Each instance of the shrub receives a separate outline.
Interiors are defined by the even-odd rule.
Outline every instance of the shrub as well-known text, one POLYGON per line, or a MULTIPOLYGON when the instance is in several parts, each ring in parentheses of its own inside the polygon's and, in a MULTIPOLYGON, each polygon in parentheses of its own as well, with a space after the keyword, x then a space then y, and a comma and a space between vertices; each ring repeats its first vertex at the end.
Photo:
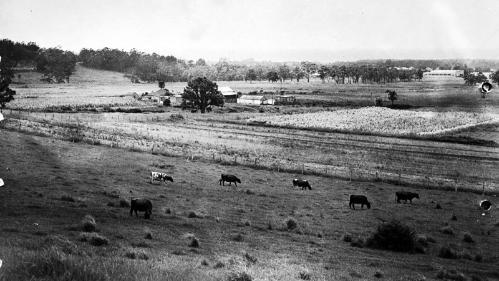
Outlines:
POLYGON ((185 119, 183 115, 179 113, 175 113, 177 114, 173 114, 169 116, 168 120, 174 122, 181 121, 185 119))
POLYGON ((109 207, 114 207, 115 206, 114 202, 108 202, 107 205, 109 207))
POLYGON ((128 208, 130 207, 130 203, 126 200, 124 199, 120 199, 119 204, 120 207, 123 208, 128 208))
POLYGON ((169 208, 168 207, 165 211, 166 214, 171 214, 172 212, 173 211, 169 208))
POLYGON ((484 259, 483 258, 481 254, 476 254, 474 258, 474 261, 479 262, 480 262, 484 259))
POLYGON ((437 274, 437 278, 440 279, 451 280, 462 281, 466 281, 467 279, 464 275, 464 274, 455 270, 448 270, 444 268, 442 268, 437 274))
POLYGON ((310 280, 311 278, 310 274, 307 272, 306 272, 303 271, 299 273, 299 278, 303 280, 310 280))
POLYGON ((146 242, 145 241, 141 241, 139 242, 134 243, 130 244, 134 247, 143 248, 151 248, 152 246, 146 242))
POLYGON ((454 235, 454 231, 451 226, 445 226, 441 228, 440 231, 441 233, 449 235, 454 235))
POLYGON ((289 230, 293 230, 297 228, 298 224, 296 220, 295 219, 291 217, 292 218, 289 218, 285 221, 287 229, 289 230))
POLYGON ((88 232, 92 232, 96 230, 96 222, 94 218, 90 215, 85 215, 81 222, 81 226, 83 231, 88 232))
POLYGON ((205 260, 207 259, 203 259, 201 263, 201 265, 205 266, 209 266, 209 263, 205 260))
POLYGON ((188 246, 194 248, 198 248, 200 246, 199 241, 196 237, 192 237, 192 238, 188 246))
POLYGON ((457 217, 454 213, 451 218, 452 221, 457 221, 457 217))
POLYGON ((255 264, 257 262, 257 258, 247 253, 245 253, 243 257, 247 260, 247 262, 251 264, 255 264))
POLYGON ((216 268, 216 269, 225 267, 225 264, 223 262, 219 261, 212 267, 216 268))
POLYGON ((366 246, 373 248, 383 249, 387 250, 403 252, 413 252, 415 248, 415 233, 409 226, 405 225, 398 221, 394 220, 393 221, 379 225, 376 232, 366 241, 366 246))
POLYGON ((78 239, 83 242, 87 242, 92 245, 95 246, 100 246, 109 244, 109 240, 105 237, 93 232, 91 233, 87 233, 85 232, 80 234, 78 239))
POLYGON ((188 218, 197 218, 198 216, 194 211, 190 211, 188 214, 188 218))
POLYGON ((125 253, 125 257, 132 259, 136 259, 147 260, 149 259, 149 256, 143 251, 142 250, 130 249, 125 253))
POLYGON ((383 277, 383 273, 379 271, 376 271, 374 275, 376 278, 382 278, 383 277))
POLYGON ((343 241, 348 243, 351 242, 352 242, 352 237, 349 233, 345 233, 342 237, 342 239, 343 241))
POLYGON ((459 258, 459 256, 458 252, 454 249, 447 245, 448 246, 442 246, 439 251, 438 256, 442 258, 451 259, 455 259, 459 258))
POLYGON ((437 203, 435 208, 438 209, 442 209, 441 205, 438 203, 437 203))
POLYGON ((236 273, 232 273, 229 275, 227 280, 230 281, 251 281, 253 280, 251 276, 245 272, 238 272, 236 273))
POLYGON ((72 196, 68 195, 62 195, 60 199, 62 201, 72 202, 76 202, 76 201, 72 196))
POLYGON ((243 222, 244 225, 247 226, 251 226, 251 224, 250 220, 246 219, 244 219, 243 222))
POLYGON ((356 238, 358 239, 354 239, 350 244, 350 246, 354 247, 363 248, 364 246, 364 241, 360 238, 356 238))
POLYGON ((244 240, 244 236, 241 234, 239 233, 235 235, 232 238, 232 240, 238 242, 242 242, 244 240))
POLYGON ((145 235, 144 238, 147 239, 152 239, 152 233, 150 229, 147 228, 143 231, 145 231, 145 235))
POLYGON ((469 232, 465 232, 463 235, 463 241, 469 243, 473 243, 474 241, 472 236, 469 232))
POLYGON ((428 247, 428 239, 426 235, 420 234, 422 235, 417 235, 416 238, 416 242, 422 246, 426 247, 427 245, 428 247))

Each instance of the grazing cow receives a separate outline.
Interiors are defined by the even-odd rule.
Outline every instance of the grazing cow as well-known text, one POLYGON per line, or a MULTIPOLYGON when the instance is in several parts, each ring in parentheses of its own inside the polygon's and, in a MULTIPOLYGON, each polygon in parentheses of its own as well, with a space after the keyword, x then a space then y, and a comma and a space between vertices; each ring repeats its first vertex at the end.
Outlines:
POLYGON ((349 207, 355 209, 355 204, 361 204, 361 207, 362 209, 365 204, 369 210, 371 206, 371 205, 366 196, 362 195, 350 195, 350 198, 349 207))
POLYGON ((296 186, 303 188, 301 189, 303 190, 307 188, 310 190, 312 189, 311 186, 307 180, 295 179, 293 181, 293 187, 297 187, 296 186))
POLYGON ((419 194, 411 192, 402 191, 398 191, 397 193, 396 191, 396 199, 397 203, 401 203, 400 200, 404 200, 404 201, 406 204, 408 199, 412 205, 412 199, 417 198, 419 199, 419 194))
POLYGON ((158 172, 151 172, 151 182, 152 184, 155 180, 157 181, 161 181, 165 182, 168 181, 173 182, 173 178, 164 173, 158 172))
POLYGON ((136 215, 137 218, 138 216, 137 211, 145 212, 144 217, 145 219, 149 219, 152 213, 152 204, 150 200, 146 199, 142 199, 134 198, 136 199, 131 199, 131 203, 130 216, 132 216, 134 211, 136 215))
POLYGON ((237 183, 241 183, 241 180, 234 175, 225 174, 221 174, 221 177, 219 181, 219 184, 224 186, 226 181, 227 182, 228 182, 230 186, 232 182, 234 182, 236 187, 237 187, 237 183))

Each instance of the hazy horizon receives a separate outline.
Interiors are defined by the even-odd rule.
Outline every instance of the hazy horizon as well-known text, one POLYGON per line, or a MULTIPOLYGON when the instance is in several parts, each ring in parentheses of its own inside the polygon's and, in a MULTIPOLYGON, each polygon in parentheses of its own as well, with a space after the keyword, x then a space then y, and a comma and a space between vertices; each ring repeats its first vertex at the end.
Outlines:
POLYGON ((301 61, 305 60, 321 62, 388 59, 499 59, 499 1, 430 1, 404 2, 391 0, 375 1, 358 0, 350 1, 261 1, 198 0, 182 1, 100 1, 66 1, 62 0, 34 1, 23 0, 11 1, 0 0, 0 37, 18 41, 34 41, 42 47, 58 47, 76 52, 84 48, 99 49, 105 47, 127 50, 136 49, 143 52, 171 55, 188 60, 202 58, 208 61, 217 61, 221 58, 237 61, 251 59, 258 61, 301 61))

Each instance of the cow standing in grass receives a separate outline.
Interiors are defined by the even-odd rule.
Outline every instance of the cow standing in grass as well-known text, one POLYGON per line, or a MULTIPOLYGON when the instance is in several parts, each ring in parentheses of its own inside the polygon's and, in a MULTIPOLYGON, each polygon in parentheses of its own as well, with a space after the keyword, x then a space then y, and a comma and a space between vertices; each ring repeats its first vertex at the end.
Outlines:
POLYGON ((165 182, 168 181, 173 182, 173 178, 170 176, 164 173, 158 172, 151 172, 151 183, 153 183, 155 181, 161 181, 165 182))
POLYGON ((355 209, 355 204, 361 204, 361 207, 362 209, 365 204, 369 210, 371 206, 371 205, 366 196, 362 195, 351 195, 350 198, 349 207, 353 209, 355 209))
POLYGON ((152 213, 152 203, 151 201, 147 199, 135 198, 136 199, 131 199, 131 203, 130 216, 132 216, 134 211, 136 215, 137 218, 138 216, 137 211, 145 212, 144 217, 146 219, 150 219, 150 217, 152 213))
POLYGON ((404 201, 406 204, 408 199, 412 205, 412 199, 417 198, 419 199, 419 194, 411 192, 402 191, 398 191, 397 193, 396 191, 396 201, 397 203, 401 203, 400 200, 404 200, 404 201))
POLYGON ((310 190, 312 189, 310 184, 307 180, 295 179, 293 181, 293 187, 297 187, 295 186, 301 187, 302 190, 304 190, 308 188, 310 190))
POLYGON ((219 181, 219 184, 224 186, 226 181, 227 182, 228 182, 230 186, 232 182, 234 182, 236 187, 237 187, 237 183, 241 183, 241 180, 234 175, 225 174, 221 174, 221 177, 219 181))

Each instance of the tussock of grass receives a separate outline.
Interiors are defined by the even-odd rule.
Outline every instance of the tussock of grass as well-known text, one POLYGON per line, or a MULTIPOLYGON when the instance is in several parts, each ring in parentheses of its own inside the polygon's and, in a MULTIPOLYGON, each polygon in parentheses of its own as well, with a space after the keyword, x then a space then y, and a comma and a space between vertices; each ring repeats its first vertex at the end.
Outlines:
POLYGON ((109 240, 105 237, 93 232, 89 233, 85 232, 81 232, 78 238, 78 239, 83 242, 87 242, 92 245, 95 246, 100 246, 107 245, 109 244, 109 240))
POLYGON ((84 215, 86 216, 82 219, 81 224, 82 230, 86 232, 92 232, 96 230, 96 222, 94 218, 90 215, 84 215))
POLYGON ((199 241, 196 237, 192 237, 188 245, 190 247, 194 248, 198 248, 200 246, 200 242, 199 241))
POLYGON ((130 249, 125 252, 125 257, 129 258, 130 259, 135 259, 148 260, 149 258, 149 256, 144 252, 146 251, 135 249, 130 249))
POLYGON ((449 259, 458 259, 460 256, 459 252, 453 248, 448 245, 446 246, 442 246, 439 251, 438 256, 442 258, 449 259))
POLYGON ((450 280, 461 281, 465 281, 467 280, 466 276, 462 273, 458 271, 452 269, 450 270, 443 268, 437 273, 437 278, 439 279, 450 280))
POLYGON ((229 275, 227 280, 230 281, 251 281, 253 280, 251 276, 248 273, 244 272, 234 272, 229 275))
POLYGON ((474 241, 472 236, 469 232, 465 232, 463 235, 463 241, 469 243, 473 243, 474 241))
POLYGON ((286 219, 285 223, 288 230, 293 230, 297 228, 298 227, 298 223, 297 223, 296 219, 295 219, 291 217, 287 219, 286 219))
POLYGON ((60 199, 61 201, 72 202, 76 202, 76 201, 72 196, 68 195, 62 195, 60 199))
POLYGON ((449 225, 445 226, 441 228, 440 227, 440 232, 444 234, 450 235, 454 235, 454 231, 451 226, 447 226, 449 225))

